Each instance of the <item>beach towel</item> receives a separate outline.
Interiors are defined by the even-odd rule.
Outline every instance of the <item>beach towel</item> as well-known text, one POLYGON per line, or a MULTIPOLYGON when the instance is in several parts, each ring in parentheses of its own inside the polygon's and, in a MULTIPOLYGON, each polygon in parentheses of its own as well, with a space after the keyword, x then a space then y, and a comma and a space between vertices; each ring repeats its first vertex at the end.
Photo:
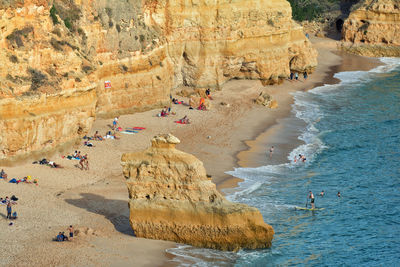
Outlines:
POLYGON ((134 130, 127 129, 124 131, 129 132, 138 133, 138 131, 134 130))
POLYGON ((141 127, 133 127, 130 129, 137 130, 144 130, 147 128, 141 127))
POLYGON ((188 124, 183 122, 179 120, 177 121, 175 121, 175 123, 182 124, 188 124))
POLYGON ((17 180, 14 178, 10 180, 9 183, 17 183, 17 180))
POLYGON ((123 131, 120 133, 127 134, 136 134, 133 132, 123 131))

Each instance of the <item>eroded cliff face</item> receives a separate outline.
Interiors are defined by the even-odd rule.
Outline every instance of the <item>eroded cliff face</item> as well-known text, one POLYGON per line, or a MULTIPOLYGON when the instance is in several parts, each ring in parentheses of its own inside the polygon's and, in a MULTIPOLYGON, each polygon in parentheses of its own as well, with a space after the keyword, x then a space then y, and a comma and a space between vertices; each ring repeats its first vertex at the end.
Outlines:
POLYGON ((270 247, 274 232, 271 226, 264 223, 262 216, 258 210, 243 204, 229 202, 217 191, 215 186, 206 175, 202 162, 195 157, 191 155, 175 149, 175 145, 180 141, 172 135, 156 136, 152 141, 152 147, 142 152, 123 154, 121 161, 129 192, 130 222, 136 236, 145 238, 169 240, 190 245, 225 250, 237 250, 243 248, 253 249, 270 247))
POLYGON ((91 82, 90 73, 84 72, 85 68, 94 68, 79 49, 79 39, 71 35, 67 28, 58 25, 54 25, 49 16, 49 8, 46 1, 37 1, 19 1, 17 7, 13 5, 0 6, 0 22, 2 26, 0 32, 0 56, 1 60, 0 73, 0 160, 24 155, 29 152, 47 150, 71 141, 86 133, 91 128, 95 115, 96 96, 95 89, 96 85, 91 82))
POLYGON ((196 87, 209 87, 218 88, 226 81, 233 78, 242 78, 259 79, 264 82, 276 81, 280 77, 286 77, 291 70, 312 70, 316 65, 316 52, 304 35, 300 26, 293 22, 289 2, 280 0, 263 0, 181 1, 156 0, 158 1, 146 1, 145 10, 146 23, 162 30, 166 39, 168 52, 174 64, 174 87, 181 85, 196 87))
POLYGON ((400 56, 400 0, 365 0, 360 2, 354 11, 351 12, 349 17, 344 23, 343 30, 342 32, 344 41, 353 42, 355 45, 347 49, 351 52, 367 56, 400 56))
POLYGON ((302 28, 291 20, 291 7, 286 0, 210 0, 188 1, 167 0, 123 1, 89 0, 12 0, 0 2, 0 19, 2 27, 0 31, 0 57, 4 63, 0 67, 0 125, 5 128, 0 134, 0 160, 47 148, 52 148, 82 136, 88 132, 96 115, 106 117, 159 107, 169 103, 170 91, 183 85, 198 88, 210 87, 217 90, 227 80, 235 78, 259 79, 265 83, 273 83, 288 75, 290 70, 312 70, 316 65, 316 52, 302 33, 302 28), (105 81, 109 81, 112 88, 106 88, 105 81))

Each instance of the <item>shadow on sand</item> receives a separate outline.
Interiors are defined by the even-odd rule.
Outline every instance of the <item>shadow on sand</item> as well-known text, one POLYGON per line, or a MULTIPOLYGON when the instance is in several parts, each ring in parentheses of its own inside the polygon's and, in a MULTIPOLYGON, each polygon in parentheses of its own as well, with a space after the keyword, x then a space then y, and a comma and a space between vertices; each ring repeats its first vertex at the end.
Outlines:
POLYGON ((127 235, 134 236, 134 232, 131 227, 129 221, 129 210, 127 201, 119 200, 107 199, 102 196, 94 194, 88 193, 80 193, 81 199, 65 199, 66 202, 80 208, 85 209, 90 212, 97 214, 102 215, 112 223, 117 231, 127 235))

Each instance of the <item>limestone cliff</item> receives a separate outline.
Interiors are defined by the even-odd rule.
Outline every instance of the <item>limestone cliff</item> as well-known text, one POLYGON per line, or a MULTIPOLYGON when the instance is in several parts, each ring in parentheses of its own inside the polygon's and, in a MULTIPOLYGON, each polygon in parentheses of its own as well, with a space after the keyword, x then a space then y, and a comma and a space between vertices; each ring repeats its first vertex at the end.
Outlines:
POLYGON ((89 70, 93 68, 92 64, 86 59, 84 54, 79 49, 79 39, 71 35, 67 29, 58 25, 53 25, 49 15, 49 8, 46 1, 19 1, 17 6, 5 5, 3 0, 0 6, 0 22, 2 26, 0 30, 0 57, 1 61, 0 72, 0 160, 23 155, 30 152, 50 149, 75 139, 90 130, 94 120, 96 100, 95 85, 91 81, 89 70))
POLYGON ((292 21, 290 5, 284 0, 207 0, 189 1, 167 0, 132 0, 116 1, 94 0, 0 0, 0 20, 2 26, 0 30, 0 57, 3 63, 0 67, 0 126, 5 128, 0 133, 0 160, 44 149, 50 149, 84 135, 88 132, 96 116, 110 117, 116 114, 128 113, 162 106, 168 103, 170 91, 183 85, 198 88, 211 87, 217 90, 227 80, 235 78, 259 79, 264 83, 273 83, 288 75, 290 70, 312 70, 316 65, 316 52, 302 32, 302 28, 292 21))
POLYGON ((354 43, 355 45, 346 49, 355 53, 368 56, 400 56, 400 0, 364 0, 359 3, 350 14, 348 18, 344 23, 342 32, 344 41, 354 43))
POLYGON ((225 81, 234 78, 259 79, 265 83, 270 82, 275 82, 280 78, 287 77, 291 69, 301 71, 306 69, 311 71, 316 65, 316 52, 302 32, 302 28, 291 19, 292 14, 289 2, 282 0, 255 0, 185 1, 153 0, 146 1, 145 10, 146 23, 162 30, 163 34, 166 38, 168 53, 174 64, 174 87, 181 85, 196 87, 210 87, 219 88, 225 81))
POLYGON ((264 223, 262 216, 258 210, 243 204, 229 202, 217 191, 215 185, 207 177, 202 162, 195 157, 191 155, 175 149, 175 145, 181 141, 172 135, 156 136, 152 141, 152 147, 140 152, 124 154, 121 161, 129 192, 130 222, 136 236, 145 238, 169 240, 190 245, 225 250, 237 250, 241 248, 253 249, 270 247, 274 232, 271 226, 264 223))

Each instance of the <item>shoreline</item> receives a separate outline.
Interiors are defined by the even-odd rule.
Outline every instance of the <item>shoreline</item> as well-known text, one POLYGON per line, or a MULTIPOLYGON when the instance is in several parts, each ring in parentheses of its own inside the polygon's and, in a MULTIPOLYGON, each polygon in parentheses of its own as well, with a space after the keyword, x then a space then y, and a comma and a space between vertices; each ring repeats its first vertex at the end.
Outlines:
MULTIPOLYGON (((253 139, 245 140, 246 149, 236 152, 236 166, 241 168, 246 167, 252 168, 267 165, 276 165, 290 162, 288 158, 290 152, 297 147, 305 143, 298 138, 302 132, 299 130, 307 125, 303 121, 295 116, 292 112, 292 107, 285 117, 277 118, 276 123, 268 126, 253 139), (268 156, 268 149, 273 145, 275 149, 271 160, 268 156)), ((378 66, 382 65, 378 58, 371 58, 350 54, 330 48, 329 53, 339 57, 339 59, 328 61, 322 66, 322 70, 318 70, 319 64, 316 71, 320 71, 323 77, 319 80, 314 81, 310 88, 297 90, 295 91, 308 91, 320 86, 340 83, 340 80, 333 76, 337 73, 351 71, 368 71, 378 66)), ((229 189, 234 190, 243 179, 227 175, 227 178, 219 182, 217 186, 219 190, 229 189)), ((294 98, 291 94, 291 102, 290 107, 294 102, 294 98)), ((318 56, 319 63, 322 61, 320 52, 318 56)), ((323 38, 313 38, 317 39, 327 40, 323 38)))
MULTIPOLYGON (((0 256, 3 263, 12 262, 17 265, 41 266, 46 265, 104 265, 115 263, 123 266, 134 264, 143 266, 166 265, 174 265, 167 259, 172 256, 166 252, 166 248, 177 247, 175 242, 135 238, 129 224, 128 193, 120 164, 120 158, 123 153, 142 150, 150 146, 150 140, 155 135, 163 133, 171 133, 181 140, 177 148, 200 159, 220 192, 226 188, 234 188, 242 180, 224 173, 236 167, 254 162, 258 164, 265 162, 265 148, 261 152, 254 149, 258 147, 267 147, 273 144, 268 140, 274 138, 282 143, 290 143, 285 149, 276 149, 273 160, 286 160, 288 150, 298 139, 293 135, 284 140, 282 132, 286 131, 286 124, 290 124, 293 99, 292 92, 311 89, 326 82, 328 75, 342 71, 341 62, 353 56, 342 56, 335 54, 336 42, 328 39, 313 38, 313 43, 324 60, 306 82, 293 82, 285 81, 283 84, 263 87, 259 81, 251 80, 234 80, 226 83, 221 91, 212 92, 213 97, 212 108, 208 111, 189 110, 187 106, 179 105, 172 105, 173 110, 177 115, 164 118, 157 117, 158 110, 154 110, 121 116, 119 122, 122 127, 142 126, 148 129, 133 135, 120 135, 120 140, 95 141, 92 148, 82 146, 82 139, 79 145, 70 148, 70 155, 75 149, 89 155, 90 170, 84 171, 77 168, 77 161, 61 158, 67 154, 57 151, 46 156, 65 167, 61 170, 27 162, 21 162, 16 166, 3 166, 10 178, 19 178, 29 175, 39 179, 39 185, 27 184, 12 184, 1 181, 0 193, 1 197, 15 195, 20 198, 19 203, 15 208, 20 215, 14 226, 7 226, 5 218, 2 220, 4 231, 0 232, 0 239, 5 240, 0 256), (94 234, 78 236, 72 243, 56 244, 50 240, 60 231, 64 231, 71 223, 76 228, 88 228, 93 230, 94 234), (278 103, 278 109, 270 109, 252 103, 261 91, 269 93, 278 103), (193 124, 181 125, 173 122, 187 114, 193 124), (53 257, 46 257, 50 252, 53 257), (220 103, 228 103, 229 107, 220 103)), ((97 130, 101 133, 108 131, 112 120, 97 118, 89 135, 97 130)), ((364 57, 363 68, 366 61, 377 64, 377 60, 364 57)))

